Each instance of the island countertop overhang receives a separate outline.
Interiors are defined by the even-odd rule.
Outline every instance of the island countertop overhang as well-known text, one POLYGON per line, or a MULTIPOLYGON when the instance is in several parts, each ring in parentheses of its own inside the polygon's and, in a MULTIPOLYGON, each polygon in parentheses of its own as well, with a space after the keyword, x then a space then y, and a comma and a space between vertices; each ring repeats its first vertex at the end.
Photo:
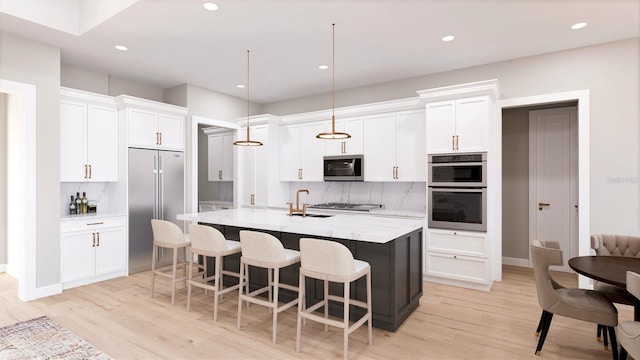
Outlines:
POLYGON ((329 217, 324 218, 312 217, 288 216, 288 212, 281 209, 249 208, 237 208, 216 211, 184 214, 179 214, 176 219, 187 221, 277 231, 303 234, 313 236, 337 238, 376 243, 386 243, 406 234, 422 228, 425 220, 393 217, 343 214, 333 214, 329 217))

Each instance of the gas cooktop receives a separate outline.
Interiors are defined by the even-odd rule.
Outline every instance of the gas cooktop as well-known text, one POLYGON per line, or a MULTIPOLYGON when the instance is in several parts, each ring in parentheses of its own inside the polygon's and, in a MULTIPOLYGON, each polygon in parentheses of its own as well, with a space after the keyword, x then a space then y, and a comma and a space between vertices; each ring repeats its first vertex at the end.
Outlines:
POLYGON ((310 205, 309 208, 322 209, 346 210, 361 211, 369 211, 373 209, 380 209, 384 207, 382 204, 363 204, 343 203, 331 202, 329 203, 324 203, 320 204, 310 205))

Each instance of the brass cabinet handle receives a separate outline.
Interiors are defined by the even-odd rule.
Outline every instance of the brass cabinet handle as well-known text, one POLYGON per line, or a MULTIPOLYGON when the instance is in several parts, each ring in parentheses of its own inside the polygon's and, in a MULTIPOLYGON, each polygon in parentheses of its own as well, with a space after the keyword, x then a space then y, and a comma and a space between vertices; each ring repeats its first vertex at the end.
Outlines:
POLYGON ((459 136, 457 135, 455 136, 456 140, 456 150, 459 150, 459 136))
POLYGON ((89 172, 88 178, 91 179, 92 177, 92 165, 89 164, 88 166, 89 172))
POLYGON ((87 179, 88 175, 88 168, 86 164, 84 166, 85 173, 84 178, 87 179))
POLYGON ((396 179, 399 179, 399 168, 400 167, 396 166, 396 179))
POLYGON ((95 245, 99 247, 100 245, 100 234, 98 233, 96 233, 97 237, 96 235, 97 241, 97 245, 95 245))
POLYGON ((159 134, 160 133, 156 132, 156 145, 159 145, 159 134))
POLYGON ((96 233, 92 233, 92 237, 93 239, 92 243, 92 247, 95 247, 96 245, 96 233))
POLYGON ((223 178, 222 175, 223 171, 221 170, 219 170, 219 179, 221 180, 223 178))
POLYGON ((251 194, 250 197, 250 203, 251 205, 255 205, 255 194, 251 194))
POLYGON ((539 209, 539 210, 543 210, 543 207, 548 207, 551 205, 548 203, 538 203, 539 209))
POLYGON ((343 141, 341 144, 341 151, 344 155, 346 152, 346 141, 343 141))
POLYGON ((85 225, 89 226, 96 225, 100 225, 104 223, 104 222, 101 221, 99 222, 88 223, 85 225))
POLYGON ((452 150, 455 150, 455 135, 452 135, 452 150))
POLYGON ((162 134, 160 131, 159 136, 159 145, 162 145, 162 134))
POLYGON ((298 170, 298 179, 303 179, 303 170, 304 169, 300 168, 298 170))

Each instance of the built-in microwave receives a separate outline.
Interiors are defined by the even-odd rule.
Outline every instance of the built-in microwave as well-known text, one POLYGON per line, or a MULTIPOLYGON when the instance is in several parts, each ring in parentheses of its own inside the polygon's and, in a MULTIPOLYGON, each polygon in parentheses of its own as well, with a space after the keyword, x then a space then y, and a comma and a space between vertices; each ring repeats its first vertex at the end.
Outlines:
POLYGON ((487 187, 486 151, 481 153, 447 154, 434 154, 428 156, 429 165, 428 186, 459 187, 459 186, 470 187, 487 187))
POLYGON ((363 155, 337 155, 335 156, 324 156, 323 160, 324 166, 323 175, 324 173, 323 179, 326 181, 364 181, 364 174, 363 170, 364 166, 363 155))
POLYGON ((429 211, 428 212, 428 224, 429 228, 438 228, 459 230, 480 231, 487 231, 487 188, 471 188, 459 187, 451 188, 429 187, 428 192, 429 211))

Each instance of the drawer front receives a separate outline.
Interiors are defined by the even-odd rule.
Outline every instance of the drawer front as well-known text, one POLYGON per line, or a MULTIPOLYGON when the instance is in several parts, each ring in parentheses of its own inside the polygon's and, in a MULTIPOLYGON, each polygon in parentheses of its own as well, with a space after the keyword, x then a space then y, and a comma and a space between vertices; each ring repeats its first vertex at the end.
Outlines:
POLYGON ((427 233, 427 242, 426 251, 433 251, 458 254, 471 256, 486 257, 488 256, 488 246, 486 234, 484 233, 465 232, 455 231, 429 230, 427 233))
POLYGON ((64 233, 68 232, 97 230, 116 227, 125 227, 126 223, 126 216, 115 216, 113 217, 88 217, 70 220, 61 221, 61 232, 64 233))
POLYGON ((488 284, 490 280, 489 277, 489 263, 487 259, 438 253, 426 252, 426 276, 434 276, 471 282, 477 283, 488 284))

